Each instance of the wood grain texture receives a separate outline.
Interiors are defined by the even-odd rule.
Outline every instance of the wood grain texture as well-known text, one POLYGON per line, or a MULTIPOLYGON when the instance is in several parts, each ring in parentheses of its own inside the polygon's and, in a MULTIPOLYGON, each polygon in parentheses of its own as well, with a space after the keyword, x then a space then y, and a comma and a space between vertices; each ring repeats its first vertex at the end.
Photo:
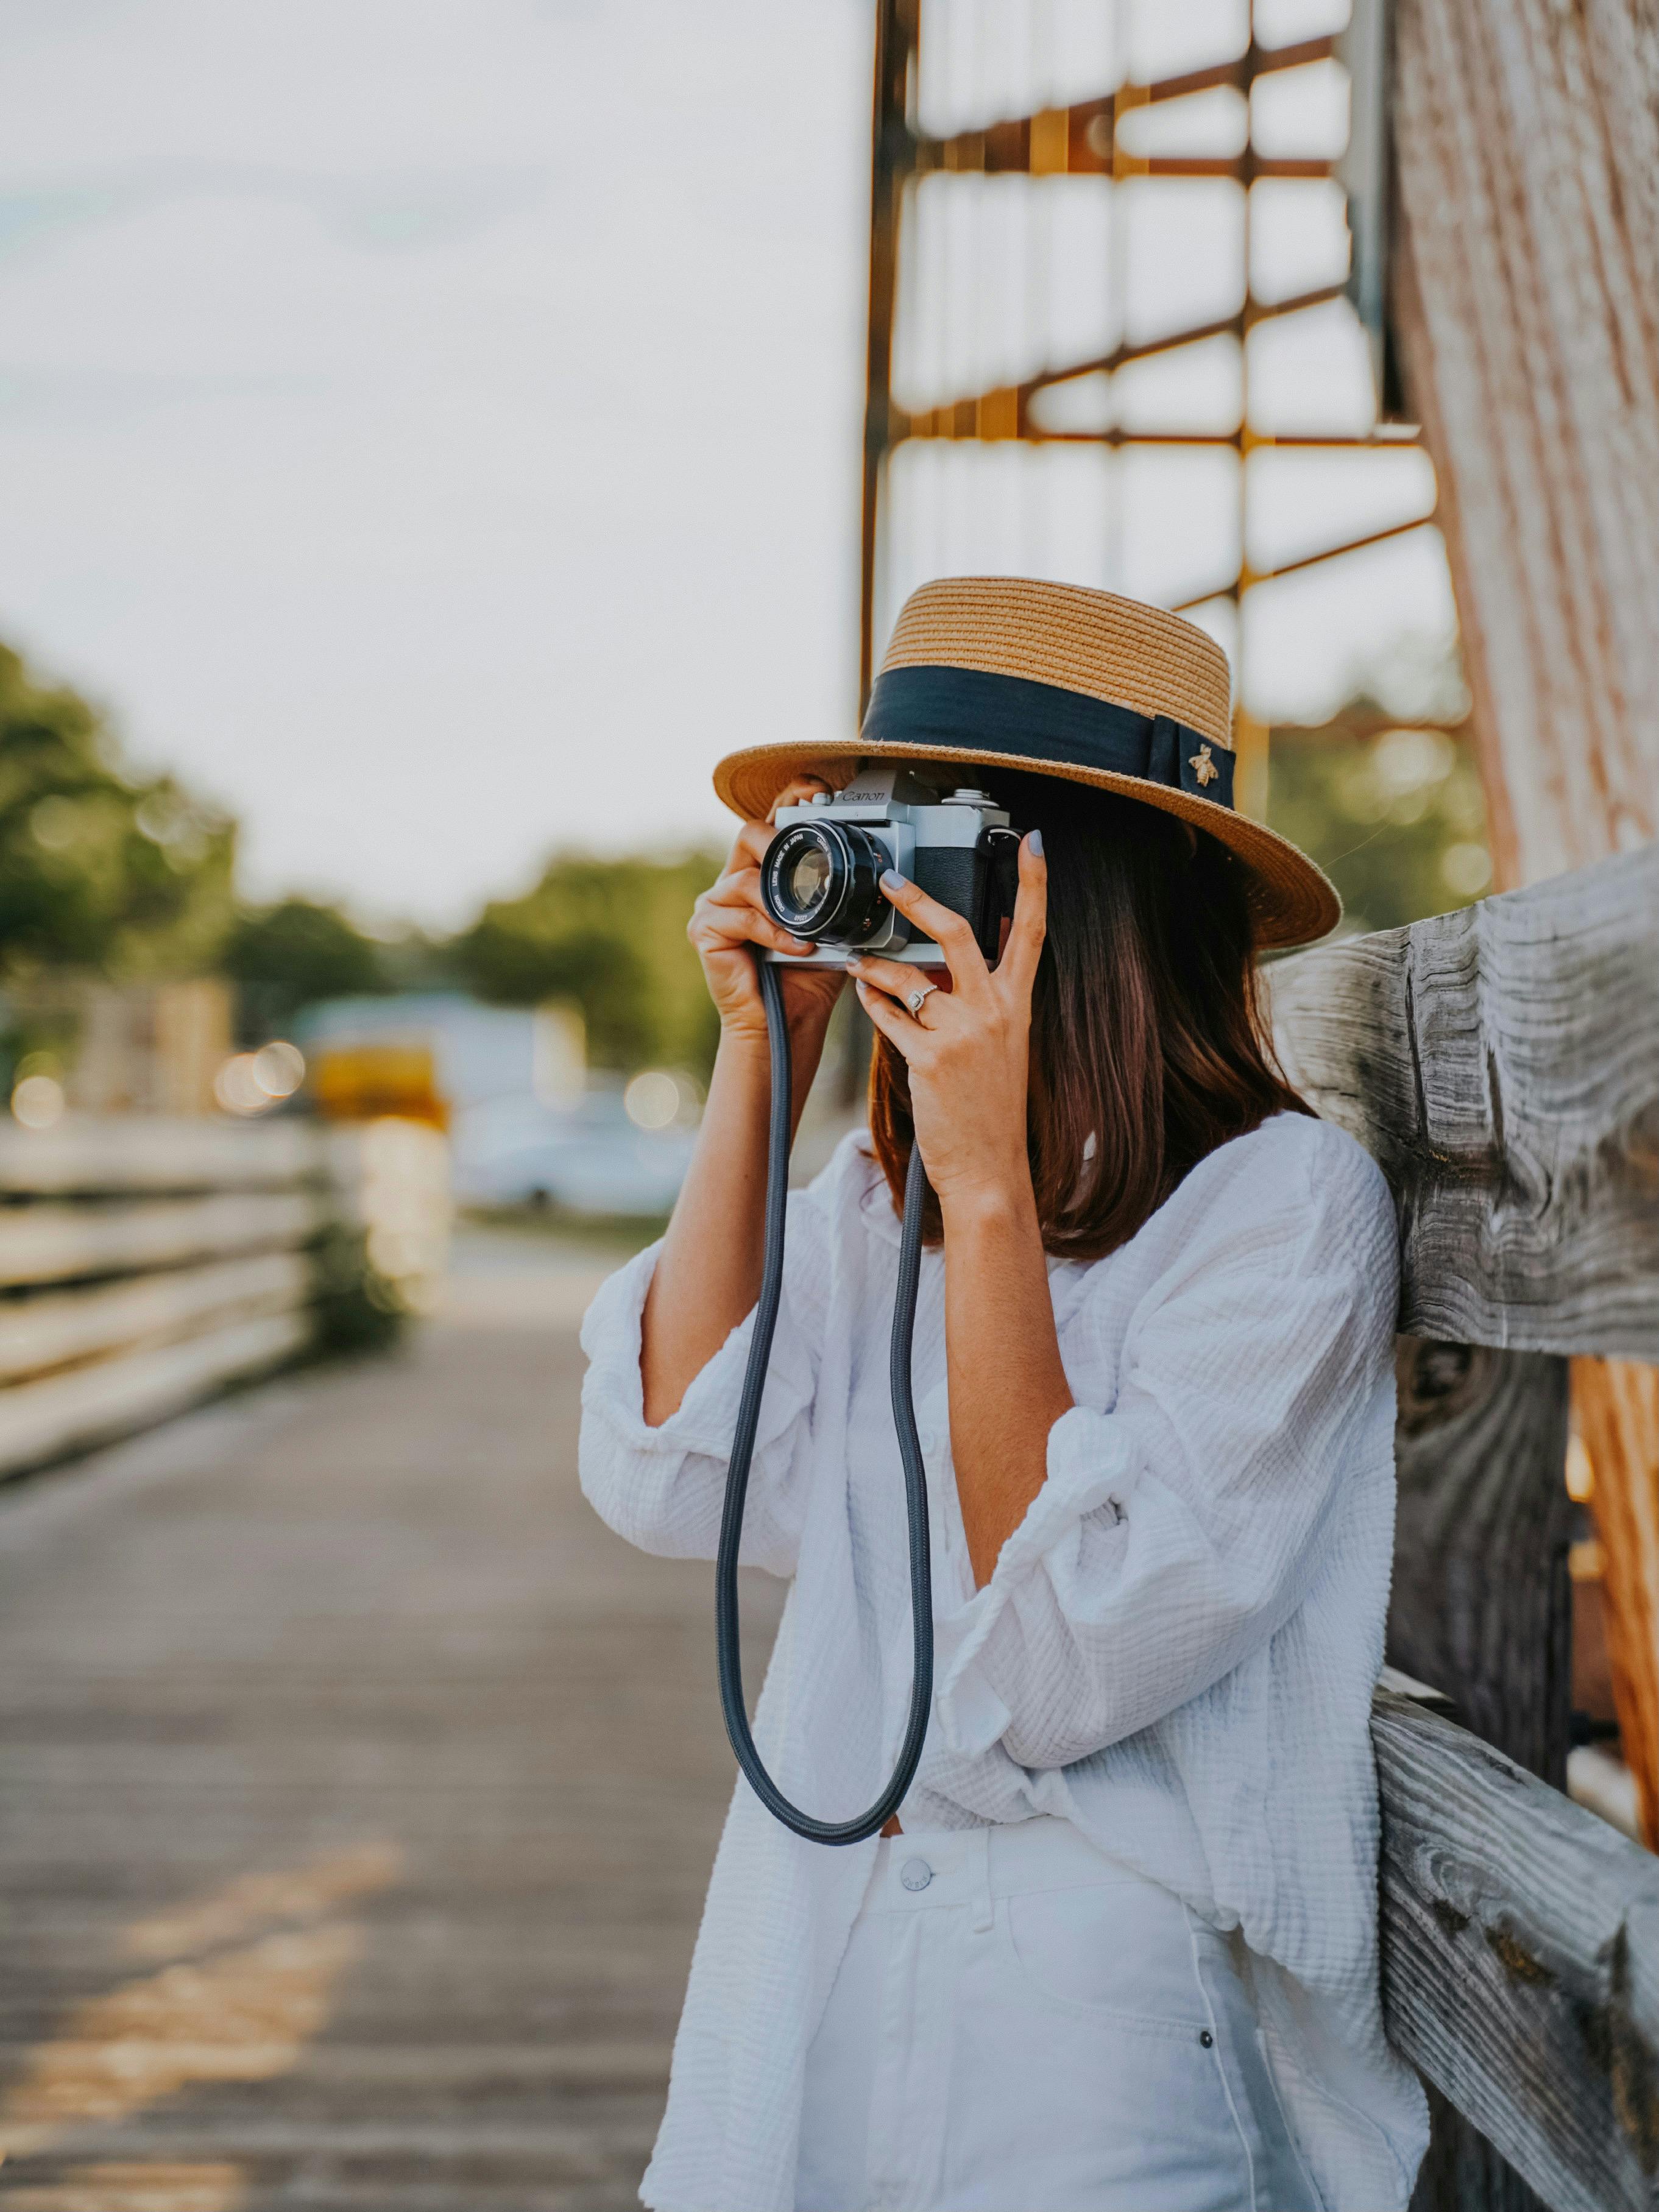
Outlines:
POLYGON ((1556 2212, 1622 2212, 1659 2205, 1659 1862, 1467 1731, 1382 1690, 1374 1700, 1372 1729, 1383 1808, 1382 1953, 1385 2012, 1391 2039, 1556 2212))
MULTIPOLYGON (((1522 885, 1632 848, 1659 827, 1659 19, 1645 0, 1399 0, 1395 14, 1392 114, 1399 206, 1392 309, 1406 386, 1438 475, 1441 520, 1455 580, 1499 882, 1522 885)), ((1639 1787, 1648 1840, 1659 1841, 1659 1424, 1634 1418, 1653 1380, 1612 1364, 1575 1376, 1578 1425, 1601 1438, 1595 1508, 1610 1560, 1606 1613, 1621 1729, 1639 1787)), ((1654 1358, 1652 1344, 1609 1340, 1573 1348, 1654 1358)))
POLYGON ((1410 398, 1436 462, 1503 882, 1524 884, 1628 849, 1659 831, 1659 39, 1649 0, 1399 0, 1395 13, 1393 118, 1400 219, 1394 315, 1410 398))
MULTIPOLYGON (((1554 1787, 1565 1784, 1571 1703, 1572 1593, 1566 1563, 1574 1517, 1563 1479, 1568 1414, 1568 1363, 1554 1356, 1400 1338, 1396 1349, 1398 1507, 1388 1647, 1391 1664, 1449 1694, 1458 1720, 1554 1787)), ((1411 2200, 1411 2212, 1535 2212, 1540 2200, 1466 2118, 1436 2092, 1431 2098, 1431 2142, 1411 2200)))
POLYGON ((321 1228, 326 1217, 322 1198, 304 1191, 280 1191, 82 1206, 49 1201, 0 1210, 0 1285, 16 1286, 169 1267, 220 1255, 301 1245, 321 1228))
POLYGON ((1400 1413, 1396 1434, 1398 1503, 1388 1655, 1390 1664, 1446 1693, 1461 1723, 1556 1788, 1565 1788, 1571 1714, 1571 1601, 1567 1559, 1574 1518, 1563 1480, 1568 1419, 1567 1364, 1554 1357, 1401 1338, 1397 1354, 1400 1413))
POLYGON ((304 1312, 289 1311, 244 1319, 178 1343, 136 1350, 0 1392, 0 1476, 13 1474, 160 1421, 235 1379, 268 1371, 301 1353, 311 1338, 312 1323, 304 1312))
POLYGON ((1394 1190, 1402 1234, 1401 1330, 1414 1335, 1512 1349, 1659 1357, 1659 850, 1650 849, 1401 929, 1304 953, 1269 970, 1273 1023, 1287 1073, 1319 1112, 1349 1130, 1376 1155, 1394 1190))
POLYGON ((307 1300, 311 1274, 305 1255, 295 1252, 270 1252, 81 1289, 9 1300, 0 1310, 0 1385, 9 1385, 74 1362, 82 1362, 140 1344, 173 1340, 213 1324, 297 1307, 307 1300))
POLYGON ((1430 2112, 1431 2140, 1413 2191, 1407 2212, 1545 2212, 1546 2201, 1528 2185, 1495 2148, 1432 2084, 1425 2082, 1430 2112))
MULTIPOLYGON (((207 2212, 203 2168, 228 2176, 221 2203, 265 2212, 638 2212, 638 2184, 661 2115, 675 2024, 732 1776, 710 1664, 708 1565, 646 1557, 605 1528, 580 1494, 575 1462, 581 1361, 574 1326, 547 1319, 567 1263, 535 1238, 468 1235, 489 1270, 465 1279, 526 1291, 461 1327, 421 1330, 401 1358, 309 1370, 53 1480, 0 1492, 0 2132, 26 2140, 0 2170, 0 2203, 88 2212, 207 2212), (359 1945, 302 2033, 263 2079, 247 2049, 312 1942, 356 1930, 359 1945), (367 1863, 394 1878, 343 1885, 336 1873, 367 1863)), ((758 1680, 783 1587, 758 1575, 744 1590, 745 1668, 758 1680)))
POLYGON ((0 1191, 33 1195, 181 1192, 281 1187, 318 1177, 325 1171, 327 1139, 302 1119, 247 1124, 131 1115, 67 1120, 49 1129, 32 1132, 14 1122, 0 1122, 0 1191))

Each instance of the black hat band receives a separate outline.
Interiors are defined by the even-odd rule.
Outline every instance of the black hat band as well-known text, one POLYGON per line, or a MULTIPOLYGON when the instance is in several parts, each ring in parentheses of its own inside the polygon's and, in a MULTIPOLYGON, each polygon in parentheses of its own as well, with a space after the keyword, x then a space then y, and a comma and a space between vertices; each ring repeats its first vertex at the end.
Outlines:
POLYGON ((1060 764, 1147 780, 1229 809, 1233 805, 1233 751, 1166 715, 1152 716, 1078 692, 1021 677, 938 665, 915 665, 887 669, 876 680, 860 733, 871 745, 901 744, 927 751, 975 750, 1030 760, 1036 767, 1060 764))

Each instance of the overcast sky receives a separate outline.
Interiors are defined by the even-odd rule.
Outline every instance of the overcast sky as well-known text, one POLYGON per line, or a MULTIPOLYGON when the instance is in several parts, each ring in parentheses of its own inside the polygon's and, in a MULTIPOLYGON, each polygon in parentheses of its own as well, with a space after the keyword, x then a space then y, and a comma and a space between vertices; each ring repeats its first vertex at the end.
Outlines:
MULTIPOLYGON (((845 731, 854 711, 857 469, 861 401, 871 0, 0 0, 7 123, 0 164, 0 636, 104 702, 141 762, 173 768, 240 815, 248 887, 347 895, 368 915, 457 921, 484 896, 520 887, 555 846, 670 846, 723 830, 708 775, 720 751, 768 737, 845 731)), ((1314 701, 1343 661, 1342 606, 1386 629, 1431 625, 1445 591, 1438 555, 1413 538, 1259 604, 1257 669, 1314 701)), ((1164 535, 1194 525, 1160 493, 1164 535)), ((1334 542, 1310 507, 1297 530, 1334 542)))
POLYGON ((441 921, 526 876, 549 847, 574 836, 631 845, 706 833, 723 821, 707 781, 716 752, 777 727, 841 729, 852 711, 869 9, 862 0, 3 0, 0 32, 8 120, 0 174, 0 635, 108 703, 135 751, 179 769, 238 810, 255 889, 309 885, 441 921))

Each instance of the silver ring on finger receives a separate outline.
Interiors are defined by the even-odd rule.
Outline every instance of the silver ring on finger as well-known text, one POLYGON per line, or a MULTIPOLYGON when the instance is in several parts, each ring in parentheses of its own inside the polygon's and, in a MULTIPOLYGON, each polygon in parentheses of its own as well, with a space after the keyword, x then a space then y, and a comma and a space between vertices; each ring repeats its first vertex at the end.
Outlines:
POLYGON ((923 981, 907 994, 905 1002, 913 1018, 919 1018, 922 1007, 927 997, 938 989, 939 986, 923 981))

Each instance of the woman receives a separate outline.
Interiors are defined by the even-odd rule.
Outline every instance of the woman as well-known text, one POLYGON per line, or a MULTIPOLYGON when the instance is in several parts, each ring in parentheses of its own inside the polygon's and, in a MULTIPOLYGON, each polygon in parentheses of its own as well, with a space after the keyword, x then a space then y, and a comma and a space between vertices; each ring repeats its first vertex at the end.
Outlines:
MULTIPOLYGON (((854 2212, 866 2205, 953 2212, 1381 2212, 1406 2204, 1425 2136, 1422 2092, 1382 2037, 1376 1959, 1376 1803, 1367 1718, 1381 1651, 1391 1549, 1395 1231, 1386 1187, 1358 1146, 1310 1115, 1273 1069, 1253 998, 1255 951, 1323 933, 1339 913, 1330 886, 1295 848, 1231 811, 1225 660, 1192 625, 1104 594, 1007 580, 927 586, 902 612, 861 733, 828 754, 783 742, 727 758, 715 782, 744 818, 727 868, 691 921, 722 1030, 697 1155, 665 1239, 607 1284, 589 1316, 582 1480, 610 1525, 653 1552, 711 1557, 760 1267, 769 1062, 752 950, 798 952, 760 907, 757 870, 775 810, 884 757, 989 790, 1022 831, 1018 908, 994 967, 961 921, 891 874, 884 895, 942 949, 949 974, 871 957, 848 963, 877 1035, 870 1124, 790 1206, 784 1297, 753 1463, 744 1556, 793 1583, 756 1722, 762 1755, 789 1797, 823 1818, 846 1817, 875 1798, 902 1729, 911 1667, 902 1492, 885 1378, 904 1168, 918 1143, 934 1195, 917 1309, 914 1372, 932 1510, 938 1680, 923 1762, 890 1834, 842 1850, 800 1841, 738 1784, 713 1878, 645 2202, 666 2212, 854 2212)), ((841 971, 819 967, 785 976, 797 1101, 816 1070, 841 971)))

